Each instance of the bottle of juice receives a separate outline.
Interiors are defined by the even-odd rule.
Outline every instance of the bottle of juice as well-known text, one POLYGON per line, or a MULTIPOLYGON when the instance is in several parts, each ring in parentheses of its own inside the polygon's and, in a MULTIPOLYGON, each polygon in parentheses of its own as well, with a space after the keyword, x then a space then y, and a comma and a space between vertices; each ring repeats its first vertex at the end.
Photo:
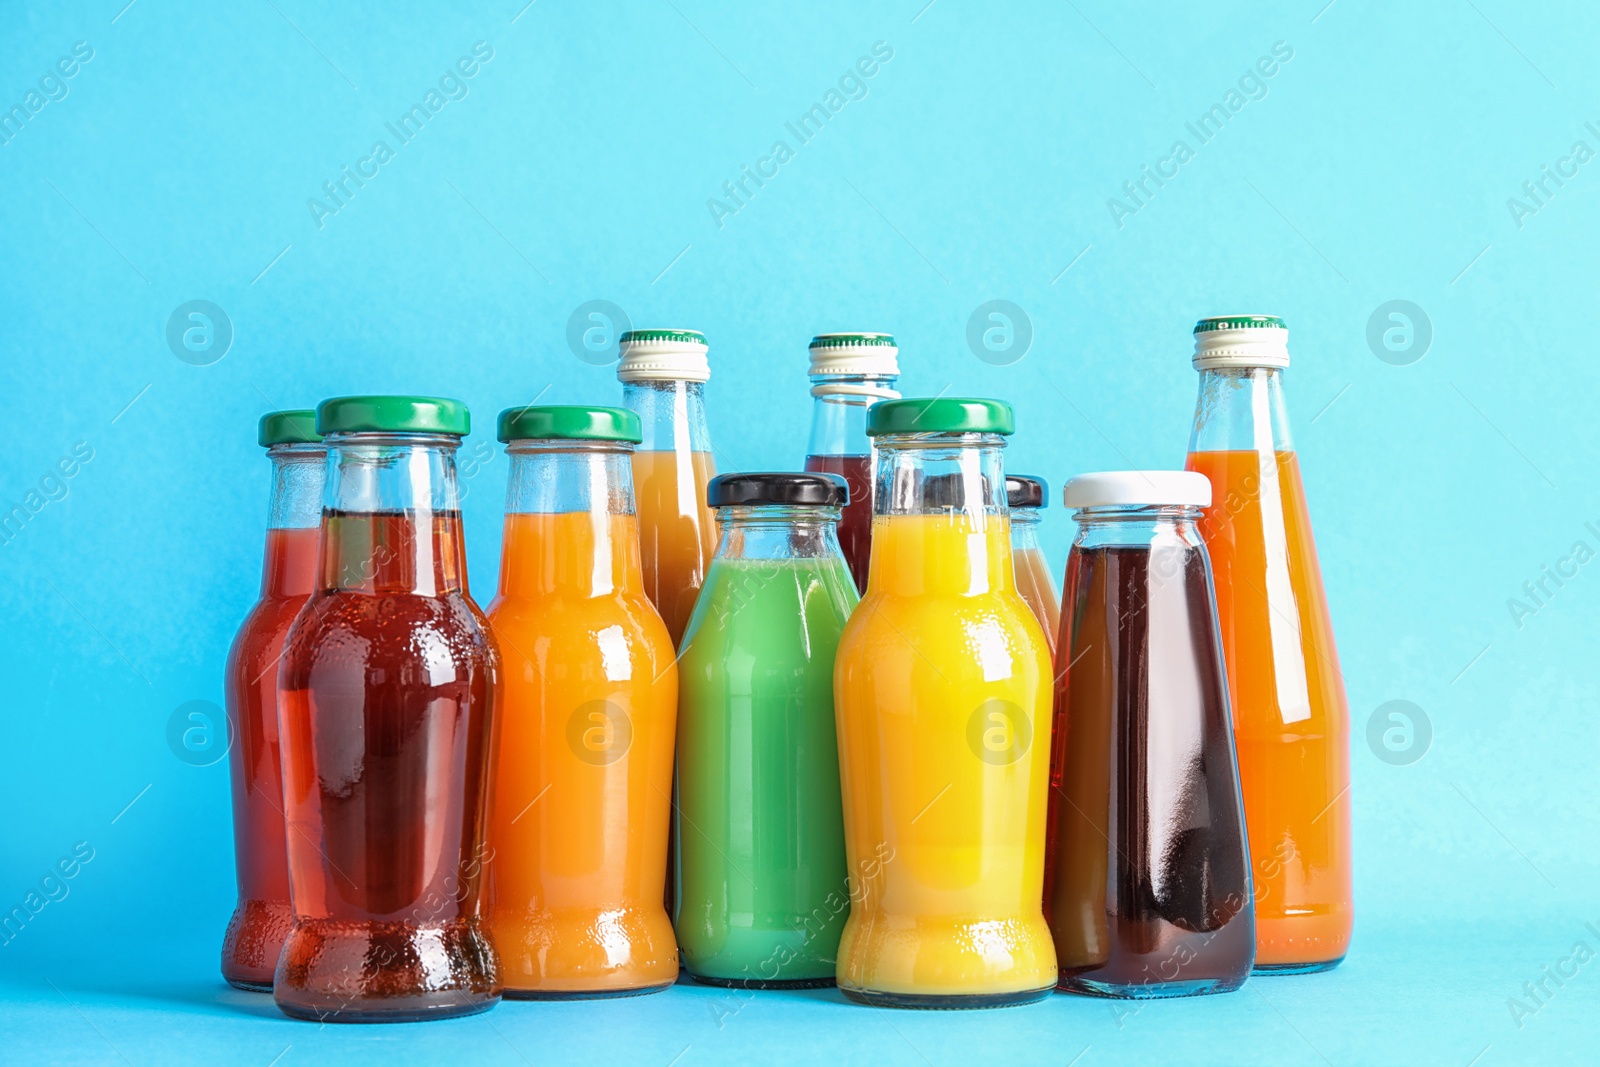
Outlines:
POLYGON ((1202 319, 1196 326, 1195 363, 1201 387, 1186 466, 1209 477, 1213 501, 1198 525, 1211 557, 1231 694, 1256 897, 1256 971, 1284 973, 1330 969, 1346 955, 1353 925, 1347 704, 1297 458, 1291 442, 1283 392, 1283 374, 1289 363, 1286 326, 1274 316, 1241 315, 1202 319))
POLYGON ((849 494, 844 479, 832 474, 754 473, 714 477, 707 499, 718 511, 722 539, 684 639, 680 664, 677 935, 690 975, 707 984, 756 988, 833 986, 838 942, 849 909, 833 695, 833 667, 839 636, 858 597, 834 530, 849 494))
POLYGON ((1011 526, 1013 556, 1018 592, 1034 612, 1043 629, 1053 657, 1060 623, 1060 601, 1052 570, 1038 538, 1042 509, 1048 506, 1048 486, 1042 478, 1022 475, 1006 475, 1006 487, 1011 526))
POLYGON ((1001 450, 1015 423, 1011 407, 995 400, 941 398, 888 401, 872 408, 868 425, 877 447, 872 556, 867 590, 840 639, 835 670, 835 694, 852 907, 839 947, 838 985, 847 997, 870 1004, 903 1007, 978 1007, 1022 1003, 1047 996, 1056 983, 1056 958, 1041 906, 1049 751, 1051 663, 1044 632, 1016 589, 1001 450))
POLYGON ((1250 872, 1222 654, 1207 557, 1194 523, 1211 497, 1207 479, 1190 471, 1123 471, 1078 476, 1068 483, 1064 496, 1080 527, 1069 555, 1057 682, 1045 899, 1064 991, 1130 998, 1176 997, 1236 990, 1250 974, 1255 948, 1250 872))
POLYGON ((278 662, 288 628, 313 588, 326 459, 312 410, 270 412, 259 421, 259 440, 272 464, 273 479, 260 598, 241 626, 229 654, 225 678, 226 711, 234 734, 230 758, 233 797, 234 839, 239 898, 222 946, 222 971, 226 980, 238 988, 270 992, 278 957, 291 922, 278 724, 278 662))
POLYGON ((507 997, 584 998, 648 993, 667 987, 679 974, 677 947, 663 901, 678 684, 673 644, 643 588, 630 459, 641 425, 632 410, 537 405, 504 411, 497 426, 511 461, 499 594, 488 613, 503 660, 503 690, 494 793, 490 808, 485 918, 500 957, 507 997))
POLYGON ((705 489, 715 470, 704 410, 703 389, 709 378, 706 339, 698 331, 652 329, 627 331, 620 338, 619 380, 623 383, 623 406, 637 412, 642 424, 642 441, 632 457, 645 589, 666 625, 675 646, 680 641, 717 543, 714 517, 705 503, 705 489))
POLYGON ((810 345, 810 382, 814 402, 805 471, 836 473, 847 480, 850 496, 839 523, 838 537, 858 590, 865 588, 870 554, 872 511, 872 446, 866 430, 867 409, 882 400, 900 398, 895 388, 898 379, 897 346, 892 336, 880 333, 834 333, 815 336, 810 345))
POLYGON ((317 427, 330 451, 315 589, 290 629, 278 678, 293 920, 275 975, 274 994, 280 1009, 295 1018, 356 1022, 443 1018, 485 1010, 500 999, 498 960, 478 918, 485 824, 500 663, 487 621, 468 593, 454 454, 469 425, 468 410, 458 401, 423 397, 369 396, 328 399, 317 408, 317 427))

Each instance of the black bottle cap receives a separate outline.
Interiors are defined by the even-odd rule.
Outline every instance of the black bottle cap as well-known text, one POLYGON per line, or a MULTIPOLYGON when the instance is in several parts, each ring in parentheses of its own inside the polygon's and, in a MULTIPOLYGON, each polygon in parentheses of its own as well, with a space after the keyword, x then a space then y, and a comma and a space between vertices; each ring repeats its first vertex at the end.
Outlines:
POLYGON ((1035 476, 1019 475, 1006 475, 1006 487, 1009 509, 1047 507, 1048 487, 1044 479, 1035 476))
POLYGON ((712 508, 739 505, 778 505, 844 507, 849 501, 849 492, 846 480, 838 475, 823 473, 781 472, 755 472, 720 475, 710 480, 707 489, 707 503, 712 508))

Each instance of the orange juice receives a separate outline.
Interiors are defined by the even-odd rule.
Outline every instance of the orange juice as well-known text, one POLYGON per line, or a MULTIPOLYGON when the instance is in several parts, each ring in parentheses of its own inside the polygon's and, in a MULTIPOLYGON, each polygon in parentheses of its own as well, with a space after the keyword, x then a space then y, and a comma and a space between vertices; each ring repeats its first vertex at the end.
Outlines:
POLYGON ((1255 886, 1258 969, 1300 970, 1335 963, 1346 954, 1353 924, 1347 705, 1297 459, 1293 451, 1220 450, 1191 452, 1187 468, 1205 474, 1213 485, 1213 502, 1198 525, 1212 559, 1217 603, 1229 683, 1255 886))
MULTIPOLYGON (((626 449, 606 440, 513 441, 512 500, 505 524, 499 594, 489 609, 490 622, 503 653, 503 706, 488 838, 486 917, 501 960, 506 997, 618 996, 662 988, 675 980, 679 969, 673 931, 663 903, 676 715, 677 675, 671 638, 644 593, 626 449)), ((550 407, 521 409, 506 433, 624 433, 638 425, 631 411, 550 407), (574 413, 609 413, 596 429, 574 413)))
POLYGON ((650 451, 637 451, 632 458, 640 525, 644 589, 661 616, 675 645, 680 640, 689 619, 718 540, 714 514, 706 505, 706 487, 716 471, 710 451, 650 451))
POLYGON ((1052 674, 1047 640, 1033 612, 1017 593, 1000 451, 1015 422, 1009 404, 983 399, 939 398, 884 401, 871 409, 867 427, 877 446, 872 550, 866 591, 839 640, 833 676, 852 908, 838 950, 837 983, 850 999, 894 1007, 977 1007, 1021 1003, 1048 995, 1058 978, 1053 940, 1042 913, 1052 674))

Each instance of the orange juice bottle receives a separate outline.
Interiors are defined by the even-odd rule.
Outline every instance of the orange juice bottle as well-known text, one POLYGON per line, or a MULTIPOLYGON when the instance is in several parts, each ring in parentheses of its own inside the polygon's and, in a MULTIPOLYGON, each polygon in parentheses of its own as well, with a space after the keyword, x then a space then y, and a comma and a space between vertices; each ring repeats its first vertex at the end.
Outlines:
POLYGON ((1044 631, 1053 657, 1060 623, 1060 597, 1052 569, 1037 536, 1043 509, 1048 506, 1048 486, 1042 478, 1024 475, 1006 475, 1006 489, 1012 536, 1013 559, 1019 593, 1034 612, 1044 631))
MULTIPOLYGON (((703 393, 709 374, 706 337, 697 331, 676 329, 627 330, 619 339, 618 379, 623 383, 623 404, 640 416, 642 439, 633 456, 644 589, 665 623, 674 647, 682 640, 718 542, 716 520, 706 501, 707 485, 716 472, 706 422, 703 393)), ((674 907, 677 858, 676 841, 669 827, 667 879, 663 895, 669 913, 674 907)))
POLYGON ((877 449, 871 560, 866 594, 852 614, 837 647, 834 684, 851 908, 838 951, 837 986, 849 998, 878 1006, 950 1008, 1020 1004, 1047 996, 1058 978, 1053 941, 1042 913, 1047 778, 1050 753, 1051 666, 1047 640, 1033 612, 1017 593, 1000 449, 1015 423, 1011 407, 999 401, 945 398, 886 401, 871 408, 868 425, 877 449))
POLYGON ((1194 366, 1200 371, 1200 393, 1186 467, 1210 478, 1214 496, 1198 526, 1210 554, 1231 699, 1255 890, 1258 972, 1289 973, 1330 969, 1345 957, 1353 924, 1347 703, 1296 454, 1290 439, 1282 382, 1289 361, 1286 326, 1275 316, 1241 315, 1202 319, 1195 328, 1194 366))
POLYGON ((501 958, 506 997, 587 998, 653 992, 673 983, 679 969, 673 930, 663 903, 677 698, 677 674, 671 637, 644 592, 629 459, 641 429, 636 414, 623 409, 547 406, 510 409, 499 416, 499 439, 507 443, 511 466, 499 592, 488 614, 503 656, 503 704, 488 839, 486 921, 501 958))
POLYGON ((642 439, 633 459, 645 591, 665 622, 674 646, 681 639, 718 541, 714 514, 706 504, 706 488, 715 471, 704 410, 703 387, 709 376, 706 339, 698 331, 652 329, 627 331, 620 338, 619 380, 623 383, 623 405, 637 413, 642 423, 642 439))

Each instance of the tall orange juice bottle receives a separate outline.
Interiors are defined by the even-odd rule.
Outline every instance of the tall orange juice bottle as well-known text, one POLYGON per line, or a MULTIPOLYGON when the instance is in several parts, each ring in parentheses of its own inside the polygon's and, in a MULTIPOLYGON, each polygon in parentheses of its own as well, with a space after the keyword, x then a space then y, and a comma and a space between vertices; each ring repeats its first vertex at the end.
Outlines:
POLYGON ((867 425, 876 447, 872 550, 866 594, 852 614, 837 647, 834 682, 851 908, 838 951, 837 983, 849 998, 878 1006, 948 1008, 1013 1005, 1046 997, 1056 982, 1056 956, 1042 907, 1052 668, 1046 636, 1016 587, 1001 450, 1015 423, 1010 406, 994 400, 944 398, 888 401, 872 407, 867 425))
MULTIPOLYGON (((697 331, 677 329, 626 330, 619 339, 618 379, 623 383, 623 405, 639 414, 642 439, 633 457, 644 589, 665 623, 674 647, 681 641, 697 600, 718 541, 715 515, 706 502, 707 485, 716 472, 706 421, 703 391, 710 374, 706 338, 697 331)), ((664 899, 669 912, 673 909, 677 866, 675 837, 669 828, 667 877, 664 899)))
POLYGON ((706 504, 706 488, 715 470, 705 416, 703 389, 709 378, 706 337, 696 331, 672 329, 631 330, 621 335, 618 376, 623 385, 623 406, 637 412, 642 424, 642 439, 633 456, 645 591, 664 620, 674 645, 681 639, 718 541, 714 514, 706 504))
POLYGON ((1198 526, 1211 557, 1233 715, 1256 898, 1257 972, 1295 973, 1335 967, 1347 953, 1353 923, 1347 703, 1297 458, 1291 442, 1282 379, 1288 364, 1287 329, 1281 319, 1254 314, 1202 319, 1196 326, 1195 364, 1201 385, 1186 467, 1209 477, 1214 495, 1198 526))
POLYGON ((511 466, 499 592, 488 614, 504 659, 503 706, 488 838, 486 922, 500 954, 506 997, 563 998, 618 996, 657 991, 675 981, 679 968, 673 930, 663 903, 677 700, 677 674, 671 637, 644 592, 629 454, 641 435, 638 417, 625 409, 545 406, 510 409, 499 416, 499 439, 507 443, 511 466))

